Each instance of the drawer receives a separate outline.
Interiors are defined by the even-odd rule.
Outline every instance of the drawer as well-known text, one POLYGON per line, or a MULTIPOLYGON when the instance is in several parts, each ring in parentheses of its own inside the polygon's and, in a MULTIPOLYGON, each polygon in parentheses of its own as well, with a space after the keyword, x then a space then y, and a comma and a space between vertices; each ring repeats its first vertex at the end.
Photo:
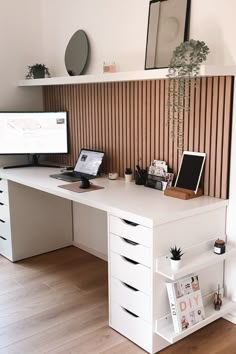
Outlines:
POLYGON ((110 232, 116 235, 118 235, 135 242, 148 247, 151 247, 152 242, 152 229, 120 218, 110 215, 109 222, 110 232))
POLYGON ((3 239, 1 236, 0 239, 0 254, 4 256, 10 260, 12 261, 13 260, 12 253, 12 248, 11 239, 3 239))
POLYGON ((11 235, 10 224, 9 220, 5 221, 1 219, 0 220, 0 237, 3 237, 7 239, 10 239, 11 235))
POLYGON ((115 235, 111 233, 110 236, 110 248, 112 251, 129 258, 140 263, 149 267, 151 267, 151 248, 142 245, 138 243, 122 237, 120 236, 115 235))
POLYGON ((137 289, 142 291, 150 296, 151 290, 151 272, 150 268, 138 263, 133 261, 118 254, 111 252, 110 255, 110 268, 112 276, 137 289))
POLYGON ((4 204, 5 203, 0 202, 0 219, 6 221, 10 221, 10 216, 9 209, 8 205, 4 204))
POLYGON ((0 190, 5 191, 3 192, 8 192, 8 183, 6 179, 2 179, 0 176, 0 190))
POLYGON ((9 205, 8 194, 9 193, 0 189, 0 203, 2 203, 6 205, 9 205))
POLYGON ((124 283, 117 279, 112 277, 110 285, 110 296, 111 302, 116 303, 139 316, 141 318, 150 323, 151 323, 151 298, 147 295, 125 283, 124 283))
POLYGON ((152 329, 151 325, 135 315, 130 313, 126 309, 115 303, 111 303, 110 323, 113 328, 148 352, 152 352, 152 329))

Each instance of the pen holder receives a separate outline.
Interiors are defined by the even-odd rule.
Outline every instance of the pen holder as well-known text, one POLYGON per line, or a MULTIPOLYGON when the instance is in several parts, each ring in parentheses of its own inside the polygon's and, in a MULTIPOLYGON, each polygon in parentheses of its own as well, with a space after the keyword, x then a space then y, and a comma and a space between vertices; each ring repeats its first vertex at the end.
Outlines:
POLYGON ((146 181, 147 173, 147 171, 143 169, 138 170, 140 171, 135 171, 135 184, 138 185, 145 185, 146 181))

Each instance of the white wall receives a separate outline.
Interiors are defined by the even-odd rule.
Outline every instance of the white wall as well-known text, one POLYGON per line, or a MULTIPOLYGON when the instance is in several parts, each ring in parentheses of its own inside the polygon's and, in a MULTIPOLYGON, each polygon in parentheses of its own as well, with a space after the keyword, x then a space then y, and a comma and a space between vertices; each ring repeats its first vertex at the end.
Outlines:
MULTIPOLYGON (((67 0, 41 0, 43 17, 43 42, 45 59, 55 76, 67 75, 64 63, 64 55, 67 44, 73 33, 79 29, 85 30, 89 37, 91 48, 91 60, 86 73, 90 74, 102 73, 102 63, 107 60, 113 60, 117 63, 118 71, 140 70, 144 69, 149 1, 145 0, 67 0)), ((234 14, 236 10, 236 4, 234 0, 227 0, 227 4, 222 5, 222 0, 192 0, 191 23, 190 34, 191 38, 203 40, 207 43, 211 51, 208 60, 208 64, 222 64, 231 65, 236 63, 236 47, 233 46, 235 28, 234 14)))
MULTIPOLYGON (((35 89, 17 88, 17 81, 25 77, 27 66, 39 61, 43 60, 42 55, 41 28, 40 6, 36 0, 23 0, 19 1, 13 0, 0 0, 0 45, 1 49, 0 54, 0 111, 11 110, 38 110, 42 109, 42 96, 40 88, 35 89)), ((7 163, 12 163, 15 159, 12 157, 0 157, 0 165, 7 163)), ((20 157, 17 157, 16 161, 20 161, 20 157)))
POLYGON ((89 38, 91 49, 91 61, 87 73, 101 73, 104 61, 114 60, 117 64, 119 71, 126 71, 144 68, 145 49, 146 41, 146 33, 148 14, 148 6, 149 2, 146 0, 73 0, 41 0, 43 7, 43 39, 45 58, 55 76, 60 76, 67 75, 64 63, 64 55, 67 44, 72 35, 79 29, 84 29, 89 38))

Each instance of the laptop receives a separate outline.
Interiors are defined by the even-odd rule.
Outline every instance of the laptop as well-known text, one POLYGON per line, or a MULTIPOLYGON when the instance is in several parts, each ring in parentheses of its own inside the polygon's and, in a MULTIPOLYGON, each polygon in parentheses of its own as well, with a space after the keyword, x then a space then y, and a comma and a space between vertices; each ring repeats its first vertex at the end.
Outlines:
POLYGON ((80 152, 78 159, 74 168, 73 171, 69 172, 68 171, 57 174, 50 175, 50 177, 69 182, 76 182, 81 180, 81 176, 87 179, 92 179, 97 177, 98 173, 104 157, 104 152, 95 150, 86 149, 82 148, 80 152))

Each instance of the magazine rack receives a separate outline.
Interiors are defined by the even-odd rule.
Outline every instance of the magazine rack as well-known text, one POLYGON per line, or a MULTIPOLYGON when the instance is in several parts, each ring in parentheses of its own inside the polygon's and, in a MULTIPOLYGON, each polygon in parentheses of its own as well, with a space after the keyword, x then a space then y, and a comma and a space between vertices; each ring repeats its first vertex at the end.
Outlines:
MULTIPOLYGON (((169 280, 177 280, 187 275, 197 272, 213 265, 215 265, 235 256, 236 252, 236 246, 227 243, 227 249, 225 253, 221 255, 217 255, 213 253, 209 246, 212 245, 214 240, 211 240, 199 245, 184 249, 185 253, 188 255, 183 263, 181 268, 174 272, 171 268, 168 256, 158 257, 156 261, 156 272, 169 280)), ((155 328, 155 332, 160 336, 172 344, 178 341, 215 320, 226 315, 231 312, 236 310, 236 303, 227 297, 223 297, 223 305, 219 311, 215 311, 212 300, 213 298, 213 294, 209 294, 203 297, 203 299, 205 314, 205 319, 188 328, 180 333, 175 332, 171 313, 156 319, 155 328)), ((223 294, 223 289, 221 289, 221 293, 223 294)))
POLYGON ((176 187, 170 187, 164 191, 164 195, 184 200, 187 200, 202 196, 203 192, 202 193, 202 189, 199 188, 196 194, 194 191, 182 188, 176 187))

